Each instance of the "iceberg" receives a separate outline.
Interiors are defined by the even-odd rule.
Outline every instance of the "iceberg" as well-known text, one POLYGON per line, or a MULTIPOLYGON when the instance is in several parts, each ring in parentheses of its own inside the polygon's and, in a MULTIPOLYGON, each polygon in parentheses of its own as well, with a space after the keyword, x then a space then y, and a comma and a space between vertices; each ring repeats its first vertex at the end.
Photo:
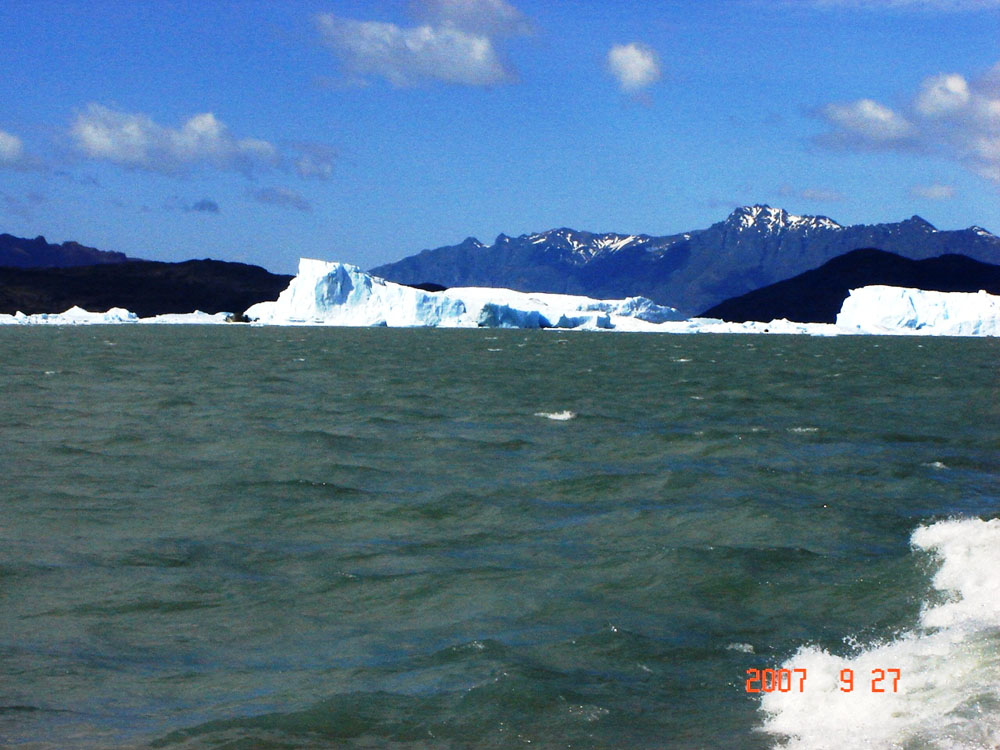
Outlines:
POLYGON ((350 264, 301 258, 297 274, 276 301, 258 303, 245 310, 245 317, 263 324, 316 324, 354 326, 547 328, 613 329, 632 322, 654 326, 665 321, 682 321, 684 316, 673 308, 656 304, 643 296, 620 300, 597 300, 584 296, 521 292, 505 289, 470 287, 449 289, 442 292, 430 292, 398 284, 373 276, 350 264))
POLYGON ((872 334, 964 336, 1000 336, 1000 297, 981 291, 977 293, 957 292, 940 292, 889 286, 874 285, 851 290, 836 320, 836 325, 846 332, 872 334))
POLYGON ((122 308, 112 308, 105 312, 90 312, 78 306, 74 306, 62 313, 41 313, 27 315, 21 312, 13 314, 0 314, 0 325, 98 325, 121 324, 219 324, 224 323, 230 314, 224 312, 213 314, 196 311, 192 313, 176 314, 165 314, 141 319, 134 313, 122 308))
POLYGON ((74 306, 61 313, 42 313, 27 315, 21 312, 17 312, 13 315, 0 315, 0 324, 29 325, 80 325, 134 323, 139 320, 136 314, 122 308, 112 308, 105 312, 90 312, 78 306, 74 306))
MULTIPOLYGON (((258 325, 300 325, 489 328, 608 330, 686 334, 705 333, 781 334, 823 336, 854 334, 977 336, 1000 336, 1000 296, 979 293, 941 292, 886 286, 870 286, 851 290, 834 324, 781 321, 733 323, 711 318, 685 318, 677 310, 641 296, 609 301, 574 295, 523 292, 499 288, 465 287, 432 292, 390 282, 345 263, 300 259, 298 273, 276 300, 254 304, 243 315, 258 325)), ((74 307, 60 314, 0 314, 0 325, 175 324, 224 324, 233 317, 227 313, 168 314, 143 319, 119 307, 100 314, 74 307)))

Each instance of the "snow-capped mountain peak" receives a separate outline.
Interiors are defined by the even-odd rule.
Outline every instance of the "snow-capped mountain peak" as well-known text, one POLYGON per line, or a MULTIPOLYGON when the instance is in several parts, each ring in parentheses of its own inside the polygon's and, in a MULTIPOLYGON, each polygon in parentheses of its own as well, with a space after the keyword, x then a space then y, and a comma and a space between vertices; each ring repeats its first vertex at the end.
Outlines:
POLYGON ((752 228, 762 232, 776 232, 784 230, 841 229, 841 225, 825 216, 802 216, 791 214, 780 208, 773 208, 765 204, 756 204, 738 208, 733 211, 724 223, 741 231, 748 230, 752 228))
POLYGON ((628 247, 645 242, 649 238, 643 235, 625 235, 614 233, 597 234, 565 228, 559 228, 536 234, 525 235, 521 238, 529 245, 539 245, 566 250, 583 260, 588 260, 598 255, 617 252, 628 247))

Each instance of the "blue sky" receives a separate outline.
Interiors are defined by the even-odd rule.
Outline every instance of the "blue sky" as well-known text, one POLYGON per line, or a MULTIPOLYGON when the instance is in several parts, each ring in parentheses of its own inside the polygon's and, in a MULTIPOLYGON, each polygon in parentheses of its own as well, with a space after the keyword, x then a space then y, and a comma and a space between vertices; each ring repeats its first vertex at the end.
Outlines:
POLYGON ((766 203, 851 224, 895 221, 919 214, 944 230, 978 224, 1000 234, 1000 0, 731 0, 620 2, 585 0, 431 0, 253 2, 6 0, 0 6, 0 232, 68 240, 160 261, 207 257, 260 264, 274 271, 292 272, 300 255, 352 262, 367 268, 473 235, 483 240, 564 226, 593 231, 664 234, 709 226, 739 204, 766 203))

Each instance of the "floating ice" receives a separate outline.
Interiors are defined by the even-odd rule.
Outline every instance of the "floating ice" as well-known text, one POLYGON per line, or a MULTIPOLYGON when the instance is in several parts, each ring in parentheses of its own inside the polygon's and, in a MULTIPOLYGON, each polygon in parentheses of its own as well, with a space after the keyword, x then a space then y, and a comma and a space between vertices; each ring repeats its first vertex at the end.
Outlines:
MULTIPOLYGON (((677 333, 758 333, 827 336, 847 333, 1000 336, 1000 298, 984 293, 944 293, 873 285, 851 291, 835 324, 797 323, 782 319, 765 322, 732 323, 710 318, 684 319, 677 310, 638 296, 620 300, 600 300, 574 295, 520 292, 507 289, 468 287, 429 292, 383 280, 348 264, 301 258, 298 273, 276 301, 256 303, 244 315, 260 324, 362 326, 538 328, 677 333)), ((141 319, 127 310, 114 308, 105 313, 91 313, 76 307, 60 314, 0 315, 0 324, 225 323, 227 313, 164 315, 141 319)))
POLYGON ((138 322, 138 317, 130 311, 120 308, 112 308, 103 313, 97 312, 89 312, 77 306, 74 306, 62 313, 44 313, 28 315, 18 312, 13 315, 0 315, 0 324, 41 325, 77 325, 100 324, 133 323, 138 322))
POLYGON ((443 292, 427 292, 377 278, 350 264, 301 259, 297 275, 276 301, 259 303, 246 310, 247 318, 270 324, 323 324, 353 326, 400 326, 613 329, 630 320, 646 326, 684 319, 676 310, 639 297, 622 300, 598 300, 581 296, 521 292, 505 289, 470 287, 449 289, 443 292))
POLYGON ((911 334, 965 336, 1000 336, 1000 297, 981 291, 977 293, 940 292, 876 285, 853 290, 845 301, 837 318, 837 326, 850 331, 873 334, 911 334))

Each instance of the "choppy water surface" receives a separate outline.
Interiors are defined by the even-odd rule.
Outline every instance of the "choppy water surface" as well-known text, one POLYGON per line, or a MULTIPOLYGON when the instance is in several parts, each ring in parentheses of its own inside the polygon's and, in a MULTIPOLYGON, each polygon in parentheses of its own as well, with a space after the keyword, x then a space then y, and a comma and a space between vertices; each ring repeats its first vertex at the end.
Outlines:
POLYGON ((202 327, 0 329, 0 745, 17 748, 509 748, 993 747, 1000 738, 1000 523, 1000 402, 997 389, 1000 342, 992 340, 637 335, 504 331, 202 327), (747 668, 809 669, 803 692, 746 694, 747 668), (898 693, 874 694, 864 677, 877 668, 902 670, 898 693), (858 690, 843 694, 835 681, 845 667, 858 673, 858 690))

